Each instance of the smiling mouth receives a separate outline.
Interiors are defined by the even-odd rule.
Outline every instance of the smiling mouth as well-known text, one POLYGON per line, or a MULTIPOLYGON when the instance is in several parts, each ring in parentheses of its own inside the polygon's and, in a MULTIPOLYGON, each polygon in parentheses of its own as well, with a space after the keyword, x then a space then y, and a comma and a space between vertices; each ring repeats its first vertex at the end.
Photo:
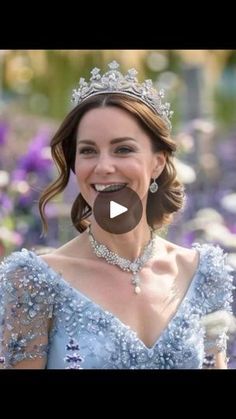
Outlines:
POLYGON ((112 184, 105 186, 107 185, 99 185, 93 184, 91 185, 94 190, 99 193, 107 193, 116 192, 121 190, 125 188, 128 185, 125 183, 121 184, 112 184))

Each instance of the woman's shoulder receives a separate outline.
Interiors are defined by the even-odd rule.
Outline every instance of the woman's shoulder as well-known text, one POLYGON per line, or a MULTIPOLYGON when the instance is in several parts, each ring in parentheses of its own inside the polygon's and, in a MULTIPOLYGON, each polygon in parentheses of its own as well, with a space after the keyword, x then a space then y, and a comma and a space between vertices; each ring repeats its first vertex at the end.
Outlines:
POLYGON ((4 287, 5 284, 8 287, 12 287, 20 289, 29 289, 32 291, 37 288, 44 288, 50 292, 52 287, 54 283, 54 274, 39 256, 33 251, 24 248, 13 252, 2 260, 0 266, 0 285, 4 287))
POLYGON ((62 273, 68 270, 71 264, 71 262, 74 262, 74 258, 71 257, 62 253, 52 252, 48 253, 47 253, 40 255, 41 260, 43 261, 50 271, 54 272, 55 274, 62 275, 62 273))
POLYGON ((14 271, 22 270, 26 270, 26 268, 28 268, 33 267, 34 263, 35 256, 34 252, 30 251, 25 248, 20 249, 22 250, 12 252, 12 253, 4 257, 5 258, 1 261, 0 268, 0 274, 3 275, 4 273, 8 273, 8 274, 14 271))
POLYGON ((234 281, 233 268, 228 262, 227 258, 228 254, 220 245, 209 243, 193 243, 193 247, 200 253, 199 275, 200 273, 198 288, 200 294, 204 297, 206 313, 222 310, 232 312, 233 292, 235 288, 233 283, 234 281))
POLYGON ((160 249, 163 249, 163 254, 171 261, 177 265, 178 269, 183 271, 185 271, 187 276, 187 271, 192 271, 196 270, 199 264, 199 252, 197 252, 193 247, 189 248, 181 246, 175 243, 159 237, 160 249))
POLYGON ((1 273, 3 271, 11 271, 17 269, 24 268, 22 269, 30 268, 35 269, 40 268, 40 259, 35 251, 24 248, 20 250, 14 251, 8 255, 4 257, 0 264, 1 273))
POLYGON ((228 271, 232 271, 232 269, 227 263, 227 253, 222 247, 217 244, 207 243, 201 243, 195 242, 189 247, 181 246, 167 240, 163 239, 162 240, 165 246, 168 254, 174 253, 180 262, 185 262, 191 264, 195 262, 198 266, 200 268, 206 271, 210 268, 210 270, 218 270, 220 266, 228 271))
POLYGON ((229 264, 227 260, 228 253, 218 244, 206 243, 200 243, 196 242, 191 245, 191 247, 184 247, 168 241, 164 239, 165 246, 169 255, 174 254, 176 262, 178 266, 190 271, 195 269, 195 273, 200 273, 202 277, 202 281, 212 285, 214 281, 215 286, 227 288, 228 287, 232 288, 233 277, 232 273, 233 269, 229 264))
POLYGON ((90 258, 88 264, 88 257, 89 259, 88 253, 86 249, 84 238, 81 233, 80 237, 76 237, 57 248, 52 249, 50 252, 44 253, 40 255, 41 258, 45 263, 49 267, 54 271, 59 273, 61 272, 68 271, 72 265, 76 263, 77 268, 83 270, 88 268, 88 266, 91 266, 91 262, 90 258))
POLYGON ((192 277, 194 278, 195 302, 201 306, 201 310, 206 314, 221 311, 226 311, 232 313, 233 291, 235 288, 233 283, 234 281, 233 269, 229 264, 227 260, 228 253, 218 244, 206 243, 193 243, 190 249, 172 244, 178 256, 180 263, 182 263, 185 269, 189 269, 189 273, 192 272, 192 277), (192 252, 197 252, 198 256, 194 256, 192 252), (191 272, 191 263, 194 268, 191 272))
POLYGON ((232 282, 233 278, 231 274, 233 271, 233 269, 228 262, 228 254, 219 244, 205 243, 192 243, 192 248, 197 250, 200 256, 200 267, 201 273, 208 277, 210 279, 215 280, 215 284, 222 282, 222 280, 226 282, 228 281, 232 282))

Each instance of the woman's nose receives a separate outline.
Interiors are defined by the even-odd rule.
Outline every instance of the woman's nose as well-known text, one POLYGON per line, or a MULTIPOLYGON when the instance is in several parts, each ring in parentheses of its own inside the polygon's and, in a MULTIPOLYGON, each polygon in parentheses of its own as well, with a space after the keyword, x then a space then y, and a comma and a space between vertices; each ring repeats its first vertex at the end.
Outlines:
POLYGON ((110 173, 114 172, 115 171, 113 159, 109 156, 105 155, 100 155, 97 160, 95 170, 94 168, 95 173, 99 174, 110 173))

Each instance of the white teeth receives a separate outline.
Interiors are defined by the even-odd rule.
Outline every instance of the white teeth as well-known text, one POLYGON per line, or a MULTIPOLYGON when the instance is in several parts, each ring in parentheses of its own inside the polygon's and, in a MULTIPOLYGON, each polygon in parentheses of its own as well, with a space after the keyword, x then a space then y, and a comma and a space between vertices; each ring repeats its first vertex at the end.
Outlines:
POLYGON ((106 185, 98 184, 94 184, 94 187, 96 191, 100 192, 106 189, 109 191, 113 191, 118 190, 122 188, 127 184, 123 183, 121 184, 112 184, 106 185))

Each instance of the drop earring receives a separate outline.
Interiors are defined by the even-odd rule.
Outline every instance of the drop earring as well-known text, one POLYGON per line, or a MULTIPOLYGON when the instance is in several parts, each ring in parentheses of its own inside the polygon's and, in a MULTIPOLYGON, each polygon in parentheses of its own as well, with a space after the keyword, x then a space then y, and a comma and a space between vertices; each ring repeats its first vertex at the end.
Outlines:
POLYGON ((158 188, 158 184, 156 182, 156 177, 154 180, 150 185, 149 189, 151 193, 153 193, 157 192, 158 188))

